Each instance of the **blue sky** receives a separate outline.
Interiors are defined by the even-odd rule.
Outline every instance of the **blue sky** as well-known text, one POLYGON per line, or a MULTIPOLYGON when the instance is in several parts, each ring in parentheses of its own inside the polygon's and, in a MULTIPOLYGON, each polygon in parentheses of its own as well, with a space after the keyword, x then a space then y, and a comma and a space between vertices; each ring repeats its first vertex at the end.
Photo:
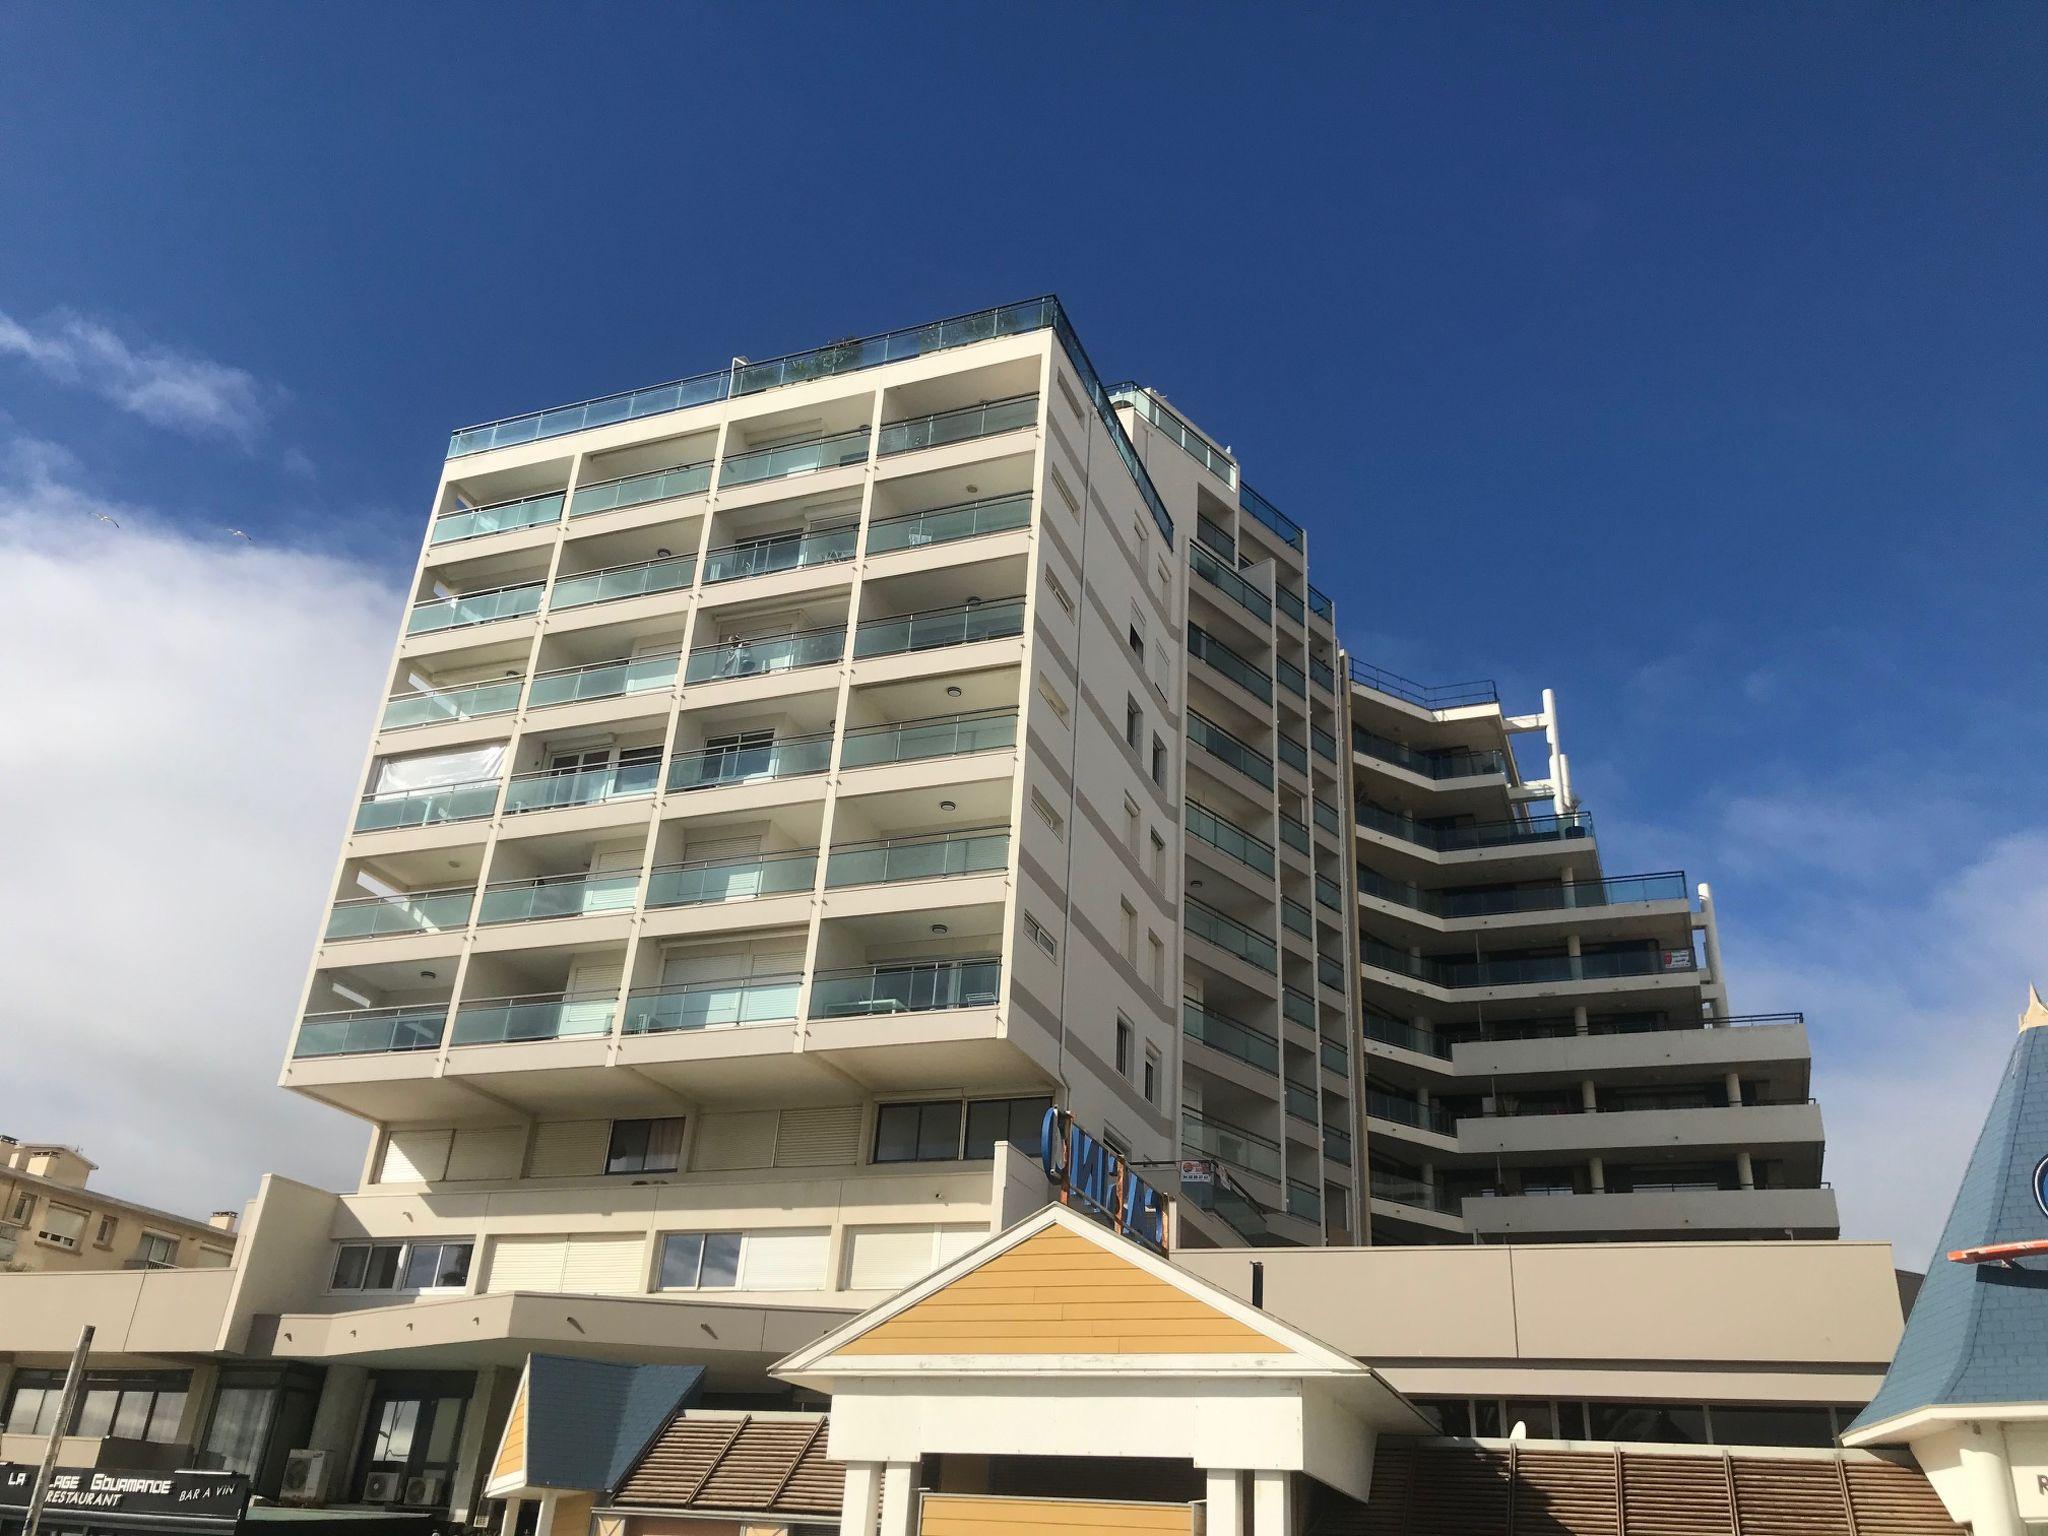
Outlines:
MULTIPOLYGON (((271 591, 349 592, 369 658, 328 678, 300 723, 358 740, 450 427, 1055 289, 1105 372, 1147 380, 1239 451, 1253 483, 1310 527, 1315 569, 1357 654, 1430 681, 1495 676, 1515 708, 1556 687, 1579 788, 1601 824, 1611 873, 1681 867, 1716 886, 1741 1010, 1807 1009, 1848 1225, 1919 1254, 1931 1239, 2030 976, 2048 981, 2048 735, 2039 616, 2047 460, 2048 12, 2023 6, 1284 7, 490 7, 452 4, 336 13, 301 7, 12 7, 0 12, 0 460, 19 545, 75 575, 113 548, 100 509, 231 580, 260 551, 271 591)), ((299 937, 282 941, 294 988, 338 823, 321 810, 299 937)), ((291 1001, 263 995, 262 1039, 282 1042, 291 1001)), ((319 668, 315 639, 269 669, 319 668)), ((49 693, 13 706, 70 717, 49 693)))

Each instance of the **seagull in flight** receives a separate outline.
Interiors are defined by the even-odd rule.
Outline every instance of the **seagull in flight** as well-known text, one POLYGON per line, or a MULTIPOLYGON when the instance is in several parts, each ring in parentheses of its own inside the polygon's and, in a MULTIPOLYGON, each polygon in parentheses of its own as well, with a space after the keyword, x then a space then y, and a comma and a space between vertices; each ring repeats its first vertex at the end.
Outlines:
POLYGON ((253 542, 250 535, 243 531, 237 528, 229 528, 225 531, 231 536, 246 541, 253 542))
POLYGON ((122 527, 118 521, 110 515, 103 512, 94 512, 94 516, 100 521, 109 524, 118 529, 122 527))

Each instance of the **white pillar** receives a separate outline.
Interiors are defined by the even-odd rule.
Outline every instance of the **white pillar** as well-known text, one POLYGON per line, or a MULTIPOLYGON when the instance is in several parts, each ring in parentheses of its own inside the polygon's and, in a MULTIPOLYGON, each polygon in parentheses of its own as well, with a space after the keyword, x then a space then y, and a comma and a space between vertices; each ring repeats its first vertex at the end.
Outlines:
POLYGON ((1288 1471, 1259 1470, 1252 1474, 1253 1486, 1251 1536, 1292 1536, 1291 1475, 1288 1471))
POLYGON ((890 1462, 883 1467, 880 1536, 913 1536, 917 1523, 917 1504, 915 1484, 916 1463, 908 1462, 890 1462))
POLYGON ((1729 1017, 1731 1013, 1721 955, 1717 922, 1710 885, 1700 881, 1698 893, 1706 963, 1710 990, 1706 998, 1711 1018, 1717 1021, 1729 1017))
POLYGON ((1745 1190, 1754 1189, 1754 1169, 1752 1155, 1748 1150, 1739 1150, 1736 1154, 1736 1167, 1739 1187, 1745 1190))
POLYGON ((535 1529, 535 1536, 552 1536, 559 1499, 558 1495, 552 1492, 542 1494, 539 1502, 540 1506, 535 1529))
POLYGON ((1604 1158, 1598 1155, 1592 1155, 1589 1160, 1589 1183, 1591 1193, 1605 1193, 1604 1158))
POLYGON ((1244 1506, 1242 1480, 1243 1474, 1237 1471, 1211 1468, 1206 1472, 1206 1536, 1245 1536, 1244 1506))
POLYGON ((853 1462, 846 1465, 840 1526, 841 1536, 874 1536, 881 1468, 877 1462, 853 1462))
POLYGON ((1997 1425, 1972 1423, 1960 1445, 1960 1465, 1968 1501, 1967 1518, 1972 1536, 2026 1536, 2027 1527, 2020 1517, 2002 1430, 1997 1425))

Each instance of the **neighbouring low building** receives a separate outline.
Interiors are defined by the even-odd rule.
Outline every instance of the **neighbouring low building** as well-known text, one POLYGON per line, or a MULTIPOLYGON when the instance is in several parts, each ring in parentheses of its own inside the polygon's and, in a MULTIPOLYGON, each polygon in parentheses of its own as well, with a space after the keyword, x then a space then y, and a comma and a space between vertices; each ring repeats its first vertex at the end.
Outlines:
POLYGON ((76 1147, 0 1136, 0 1273, 71 1272, 117 1268, 218 1268, 229 1264, 236 1244, 235 1211, 218 1211, 203 1219, 169 1213, 89 1187, 97 1166, 76 1147))

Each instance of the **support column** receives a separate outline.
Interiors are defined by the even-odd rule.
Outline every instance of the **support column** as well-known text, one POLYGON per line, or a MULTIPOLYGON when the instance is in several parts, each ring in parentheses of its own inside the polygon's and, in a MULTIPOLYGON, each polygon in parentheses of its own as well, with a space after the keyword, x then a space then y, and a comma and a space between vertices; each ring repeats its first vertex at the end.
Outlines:
POLYGON ((1251 1536, 1292 1536, 1292 1482, 1290 1472, 1261 1470, 1252 1474, 1253 1486, 1251 1536))
POLYGON ((1597 1086, 1594 1080, 1586 1079, 1581 1081, 1582 1103, 1583 1109, 1589 1113, 1597 1112, 1598 1106, 1597 1086))
POLYGON ((911 1462, 890 1462, 883 1467, 880 1536, 913 1536, 917 1522, 917 1502, 915 1482, 916 1464, 911 1462))
POLYGON ((1967 1519, 1972 1536, 2026 1536, 2027 1527, 2019 1515, 2003 1432, 1997 1424, 1972 1423, 1968 1425, 1958 1453, 1968 1502, 1967 1519))
POLYGON ((557 1512, 560 1496, 552 1491, 542 1494, 534 1536, 554 1536, 555 1519, 557 1512))
POLYGON ((1750 1190, 1754 1188, 1754 1173, 1752 1155, 1747 1149, 1736 1152, 1736 1167, 1739 1189, 1750 1190))
POLYGON ((1243 1491, 1243 1473, 1234 1470, 1208 1469, 1206 1475, 1206 1536, 1245 1536, 1245 1513, 1243 1491))
POLYGON ((853 1462, 846 1465, 840 1524, 841 1536, 874 1536, 881 1479, 881 1465, 873 1462, 853 1462))
POLYGON ((1595 1154, 1589 1158, 1589 1172, 1590 1192, 1598 1194, 1606 1192, 1604 1172, 1604 1158, 1595 1154))
POLYGON ((1574 1005, 1573 1013, 1574 1034, 1584 1037, 1590 1033, 1589 1010, 1585 1004, 1574 1005))

